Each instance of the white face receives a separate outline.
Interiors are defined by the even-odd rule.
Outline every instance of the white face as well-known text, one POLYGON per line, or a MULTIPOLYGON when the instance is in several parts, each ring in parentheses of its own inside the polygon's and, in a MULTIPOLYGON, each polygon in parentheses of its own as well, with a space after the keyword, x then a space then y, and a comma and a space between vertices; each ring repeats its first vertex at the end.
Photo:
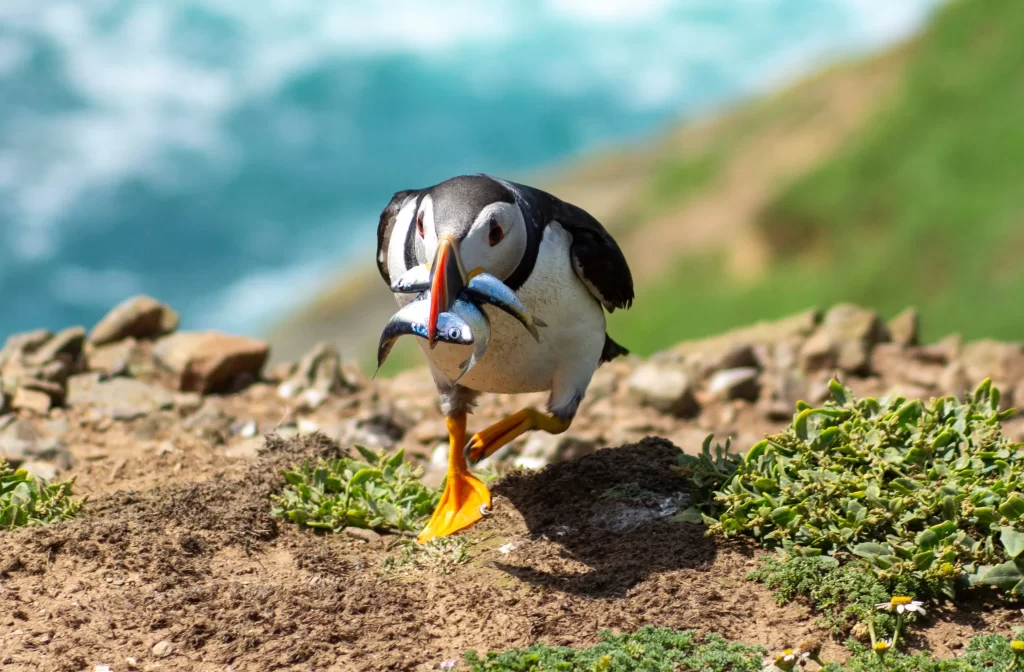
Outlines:
MULTIPOLYGON (((504 280, 517 268, 525 252, 527 244, 527 231, 521 210, 516 203, 496 202, 484 207, 477 216, 464 239, 456 245, 463 273, 467 275, 478 269, 504 280)), ((422 235, 428 264, 433 262, 438 242, 437 228, 433 216, 433 205, 429 195, 423 199, 416 221, 417 233, 422 235)))

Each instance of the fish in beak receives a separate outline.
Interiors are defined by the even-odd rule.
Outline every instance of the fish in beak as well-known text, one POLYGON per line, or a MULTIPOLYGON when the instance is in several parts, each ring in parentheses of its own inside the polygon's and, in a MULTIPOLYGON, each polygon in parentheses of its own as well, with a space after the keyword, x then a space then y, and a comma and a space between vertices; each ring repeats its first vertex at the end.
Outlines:
POLYGON ((435 347, 438 335, 437 324, 439 315, 450 310, 465 284, 465 280, 457 250, 450 237, 443 237, 439 242, 436 254, 431 268, 430 283, 430 309, 427 324, 427 339, 431 348, 435 347))

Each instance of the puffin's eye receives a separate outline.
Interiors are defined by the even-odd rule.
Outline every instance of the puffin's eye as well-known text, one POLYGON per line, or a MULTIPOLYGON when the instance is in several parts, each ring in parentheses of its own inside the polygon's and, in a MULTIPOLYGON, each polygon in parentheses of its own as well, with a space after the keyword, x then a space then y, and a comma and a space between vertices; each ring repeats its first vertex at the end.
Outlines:
POLYGON ((489 224, 488 241, 492 247, 498 244, 504 238, 504 232, 501 226, 495 219, 491 219, 489 224))
POLYGON ((423 213, 419 212, 417 215, 416 225, 419 236, 422 237, 424 236, 424 224, 423 213))

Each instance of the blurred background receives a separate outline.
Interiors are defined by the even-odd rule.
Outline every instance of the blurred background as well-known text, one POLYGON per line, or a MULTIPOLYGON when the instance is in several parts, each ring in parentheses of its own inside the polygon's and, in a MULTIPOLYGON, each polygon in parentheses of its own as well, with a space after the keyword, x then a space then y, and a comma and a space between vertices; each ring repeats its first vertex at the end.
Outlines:
POLYGON ((615 313, 609 327, 616 339, 642 355, 680 340, 838 300, 852 300, 891 316, 911 303, 920 307, 928 340, 950 332, 1021 340, 1024 317, 1024 5, 1020 0, 612 0, 536 0, 324 3, 318 0, 2 0, 0 21, 0 336, 39 327, 92 326, 116 301, 144 292, 174 306, 186 328, 212 328, 270 338, 276 359, 297 357, 318 339, 339 343, 346 355, 366 358, 394 304, 372 264, 377 215, 396 190, 428 186, 457 173, 487 172, 545 187, 593 212, 619 238, 635 271, 639 295, 632 311, 615 313))

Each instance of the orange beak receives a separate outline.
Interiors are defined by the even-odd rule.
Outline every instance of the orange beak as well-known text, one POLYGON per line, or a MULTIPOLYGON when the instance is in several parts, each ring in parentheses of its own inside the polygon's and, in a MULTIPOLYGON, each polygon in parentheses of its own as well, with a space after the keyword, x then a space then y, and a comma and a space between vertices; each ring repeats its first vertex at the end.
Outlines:
POLYGON ((437 321, 440 314, 450 309, 464 285, 461 268, 456 250, 450 238, 446 237, 440 240, 434 261, 431 270, 430 293, 430 310, 427 325, 427 337, 432 349, 436 345, 437 333, 437 321))

